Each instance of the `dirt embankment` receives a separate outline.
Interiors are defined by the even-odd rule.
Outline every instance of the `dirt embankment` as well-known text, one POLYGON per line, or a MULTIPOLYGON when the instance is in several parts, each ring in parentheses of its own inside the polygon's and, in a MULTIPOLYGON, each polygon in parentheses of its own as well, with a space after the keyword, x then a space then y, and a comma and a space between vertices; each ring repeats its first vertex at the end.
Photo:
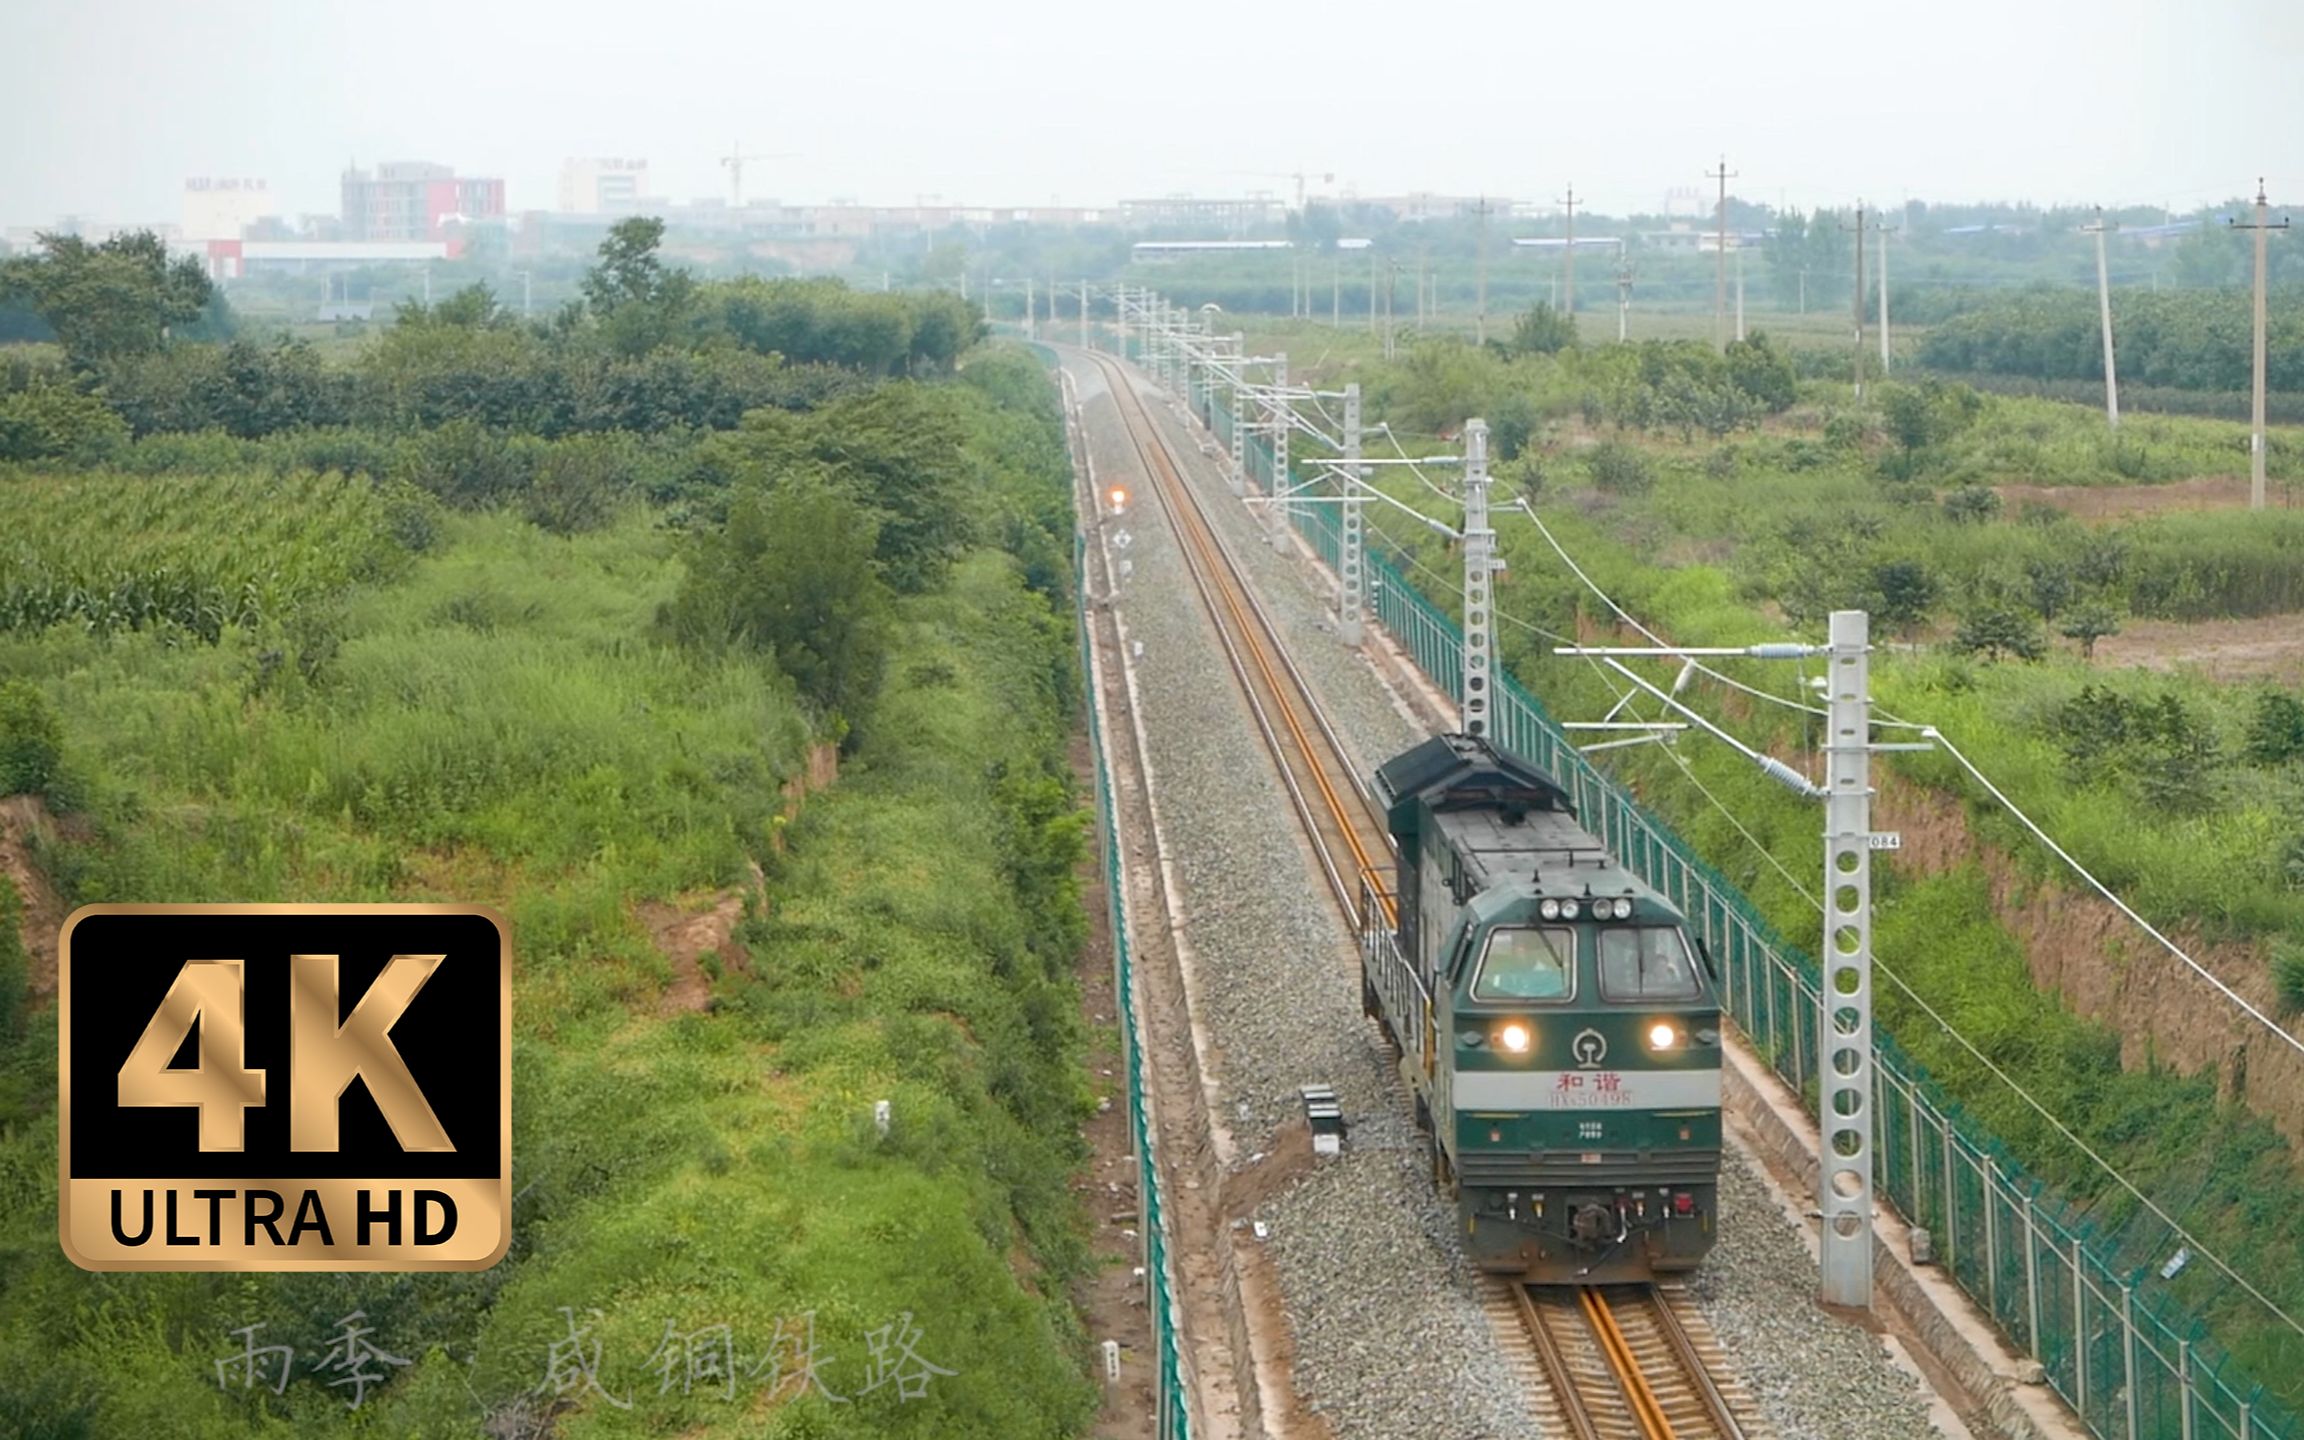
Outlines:
POLYGON ((37 839, 52 836, 59 825, 39 796, 22 794, 0 797, 0 873, 11 882, 21 903, 19 927, 22 944, 29 959, 31 1002, 36 1009, 50 1003, 56 990, 58 943, 66 909, 60 896, 34 862, 30 852, 37 839))
MULTIPOLYGON (((733 934, 746 913, 747 900, 764 910, 768 903, 765 874, 756 863, 749 867, 749 884, 724 890, 695 892, 670 901, 641 901, 636 912, 657 946, 672 964, 673 978, 659 1005, 666 1015, 706 1010, 711 1001, 711 977, 704 971, 703 956, 714 955, 725 969, 746 970, 750 962, 733 934)), ((837 745, 825 743, 809 747, 803 768, 784 783, 780 818, 785 824, 798 817, 809 795, 829 787, 838 777, 837 745)), ((771 837, 771 847, 780 854, 785 843, 781 825, 771 837)))
MULTIPOLYGON (((2222 1095, 2239 1100, 2275 1126, 2300 1153, 2304 1153, 2304 1057, 2245 1014, 2107 902, 2076 880, 2036 882, 2009 853, 1976 839, 1959 800, 1890 775, 1880 777, 1876 827, 1902 831, 1905 843, 1891 863, 1922 873, 1938 873, 1975 859, 1988 878, 1995 915, 2022 945, 2036 986, 2059 993, 2073 1010, 2122 1036, 2121 1063, 2134 1070, 2155 1062, 2189 1073, 2213 1068, 2222 1095)), ((2275 1013, 2266 963, 2253 945, 2232 942, 2209 945, 2194 928, 2168 931, 2171 940, 2263 1013, 2275 1013)))

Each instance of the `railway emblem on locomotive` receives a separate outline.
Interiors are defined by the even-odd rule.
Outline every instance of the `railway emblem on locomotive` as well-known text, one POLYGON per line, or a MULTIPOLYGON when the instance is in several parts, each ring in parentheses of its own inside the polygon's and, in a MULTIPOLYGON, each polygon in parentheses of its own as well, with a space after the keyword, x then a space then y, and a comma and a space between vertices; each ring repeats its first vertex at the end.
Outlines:
POLYGON ((1580 1069, 1596 1069, 1604 1062, 1607 1052, 1607 1044, 1605 1039, 1596 1029, 1586 1028, 1577 1033, 1572 1039, 1572 1052, 1580 1069))

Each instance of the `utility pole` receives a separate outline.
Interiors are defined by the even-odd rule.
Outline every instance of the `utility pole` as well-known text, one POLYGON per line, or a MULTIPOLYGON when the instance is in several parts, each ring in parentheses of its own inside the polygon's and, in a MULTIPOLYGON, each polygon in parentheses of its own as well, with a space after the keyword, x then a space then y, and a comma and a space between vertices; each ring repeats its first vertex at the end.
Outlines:
POLYGON ((1401 266, 1396 260, 1387 265, 1384 307, 1383 342, 1383 357, 1388 361, 1395 357, 1394 321, 1397 279, 1401 266))
POLYGON ((1235 331, 1232 336, 1235 365, 1231 398, 1230 455, 1230 489, 1237 496, 1246 494, 1245 432, 1246 428, 1246 354, 1243 332, 1235 331))
POLYGON ((1024 330, 1026 339, 1031 341, 1035 336, 1036 301, 1034 291, 1034 279, 1027 274, 1025 281, 1026 285, 1026 300, 1024 310, 1024 330))
POLYGON ((1427 288, 1429 264, 1429 244, 1420 245, 1417 276, 1417 312, 1419 331, 1428 328, 1427 288))
POLYGON ((1370 263, 1367 314, 1369 331, 1372 335, 1378 333, 1377 308, 1377 285, 1379 265, 1378 253, 1372 243, 1369 248, 1370 263))
POLYGON ((1464 616, 1460 705, 1462 733, 1475 737, 1488 736, 1491 704, 1492 607, 1489 593, 1493 579, 1495 534, 1489 523, 1488 427, 1483 419, 1473 418, 1465 426, 1464 528, 1464 616))
POLYGON ((1079 344, 1084 350, 1090 346, 1090 306, 1089 283, 1084 277, 1080 283, 1079 296, 1079 344))
POLYGON ((1340 253, 1332 253, 1332 328, 1340 330, 1341 302, 1341 262, 1340 253))
POLYGON ((2095 223, 2083 229, 2094 236, 2099 286, 2100 320, 2105 376, 2105 402, 2109 428, 2117 432, 2119 422, 2114 342, 2109 294, 2105 234, 2117 224, 2106 219, 2101 206, 2097 206, 2095 223))
POLYGON ((1358 648, 1362 639, 1365 596, 1363 495, 1364 472, 1359 463, 1362 453, 1361 394, 1358 382, 1348 382, 1344 391, 1342 451, 1346 478, 1341 520, 1339 620, 1338 635, 1345 645, 1358 648))
POLYGON ((2253 388, 2251 451, 2251 509, 2263 509, 2266 502, 2267 439, 2265 426, 2266 358, 2267 336, 2266 307, 2267 241, 2270 231, 2290 228, 2287 217, 2275 224, 2268 220, 2267 197, 2261 177, 2255 201, 2255 222, 2245 225, 2230 219, 2227 226, 2254 231, 2254 321, 2252 358, 2253 388))
POLYGON ((1483 195, 1477 205, 1478 223, 1476 324, 1476 343, 1485 346, 1485 332, 1488 264, 1488 228, 1487 219, 1490 208, 1483 195))
POLYGON ((1716 349, 1725 350, 1726 268, 1726 182, 1739 174, 1727 170, 1724 153, 1717 172, 1706 172, 1706 178, 1718 180, 1716 259, 1716 284, 1713 338, 1716 349))
POLYGON ((1633 274, 1629 262, 1620 261, 1616 279, 1618 295, 1619 320, 1618 337, 1619 343, 1626 343, 1628 334, 1628 310, 1633 274))
POLYGON ((1891 367, 1888 285, 1888 236, 1900 228, 1877 223, 1878 271, 1879 298, 1878 303, 1880 334, 1879 342, 1882 376, 1886 377, 1891 367))
POLYGON ((1746 338, 1744 311, 1745 285, 1743 251, 1740 243, 1736 249, 1735 284, 1735 310, 1734 337, 1737 342, 1743 342, 1746 338))
POLYGON ((1854 229, 1855 272, 1853 308, 1854 316, 1854 354, 1853 371, 1854 399, 1860 404, 1863 398, 1865 284, 1864 279, 1864 244, 1865 214, 1863 202, 1859 200, 1856 207, 1856 221, 1854 229))
POLYGON ((1572 317, 1576 308, 1576 297, 1574 281, 1574 264, 1575 244, 1574 215, 1577 202, 1571 182, 1561 202, 1565 208, 1566 224, 1564 252, 1565 277, 1563 287, 1564 313, 1572 317))

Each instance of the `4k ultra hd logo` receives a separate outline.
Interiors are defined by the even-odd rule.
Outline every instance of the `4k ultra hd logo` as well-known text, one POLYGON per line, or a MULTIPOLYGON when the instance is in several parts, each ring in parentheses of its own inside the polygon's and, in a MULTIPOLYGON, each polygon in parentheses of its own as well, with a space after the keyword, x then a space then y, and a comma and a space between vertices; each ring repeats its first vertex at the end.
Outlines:
POLYGON ((280 905, 84 906, 65 923, 59 952, 61 1245, 75 1264, 94 1270, 475 1270, 494 1265, 510 1241, 510 953, 507 927, 494 911, 470 905, 280 905))

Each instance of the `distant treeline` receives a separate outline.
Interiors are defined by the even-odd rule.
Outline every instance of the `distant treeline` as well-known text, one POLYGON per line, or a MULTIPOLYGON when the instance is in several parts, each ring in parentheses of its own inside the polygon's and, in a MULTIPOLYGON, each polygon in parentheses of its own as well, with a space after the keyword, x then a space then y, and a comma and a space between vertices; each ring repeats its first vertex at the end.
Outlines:
MULTIPOLYGON (((2245 291, 2116 294, 2112 305, 2116 363, 2123 386, 2195 392, 2241 392, 2251 385, 2252 305, 2245 291)), ((2037 291, 1954 316, 1928 332, 1918 350, 1921 363, 1937 370, 2048 381, 2103 381, 2099 312, 2095 297, 2086 293, 2037 291)), ((2270 309, 2267 385, 2271 391, 2304 392, 2304 312, 2284 293, 2270 309)))
POLYGON ((751 409, 809 410, 883 378, 944 375, 985 332, 980 311, 949 293, 863 294, 831 280, 698 280, 657 260, 655 221, 620 226, 586 280, 586 298, 531 324, 509 313, 485 286, 473 286, 433 305, 403 304, 380 339, 341 364, 301 340, 186 343, 214 299, 200 271, 168 261, 156 245, 50 241, 46 253, 0 264, 0 300, 31 309, 51 329, 62 355, 0 358, 0 460, 99 459, 126 437, 212 431, 241 439, 340 427, 401 434, 458 423, 549 438, 588 433, 731 429, 751 409))

